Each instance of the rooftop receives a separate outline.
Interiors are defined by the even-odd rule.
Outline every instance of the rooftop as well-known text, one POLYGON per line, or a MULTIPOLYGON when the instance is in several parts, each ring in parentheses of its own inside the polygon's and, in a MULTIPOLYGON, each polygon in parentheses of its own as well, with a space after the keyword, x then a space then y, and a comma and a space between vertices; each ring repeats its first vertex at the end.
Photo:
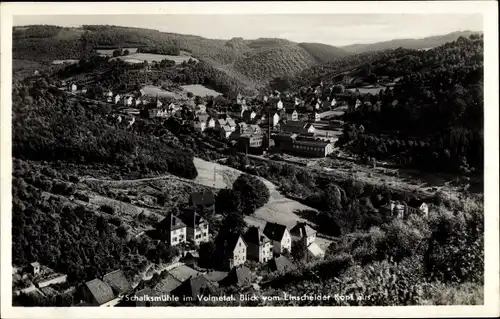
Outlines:
POLYGON ((121 294, 126 293, 132 290, 132 287, 122 270, 115 270, 103 276, 103 281, 111 286, 111 288, 116 292, 114 293, 121 294))
POLYGON ((264 229, 264 234, 270 239, 278 241, 281 241, 287 229, 286 225, 282 225, 277 223, 267 222, 264 229))
POLYGON ((92 280, 85 283, 86 287, 87 287, 98 304, 101 305, 110 301, 114 299, 115 297, 111 287, 106 283, 97 278, 92 280))

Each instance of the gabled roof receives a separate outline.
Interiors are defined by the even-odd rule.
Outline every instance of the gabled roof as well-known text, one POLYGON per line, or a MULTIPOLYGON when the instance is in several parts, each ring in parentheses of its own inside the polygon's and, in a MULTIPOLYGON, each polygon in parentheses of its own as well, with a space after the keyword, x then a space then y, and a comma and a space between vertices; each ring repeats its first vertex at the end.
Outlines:
POLYGON ((190 196, 191 204, 195 206, 202 205, 213 205, 215 202, 215 200, 212 192, 207 192, 202 193, 198 192, 192 192, 190 196))
POLYGON ((228 118, 226 122, 228 126, 233 127, 237 126, 236 125, 235 121, 231 118, 228 118))
POLYGON ((186 227, 194 228, 198 227, 201 224, 205 223, 205 222, 204 218, 193 210, 185 210, 180 217, 183 222, 188 226, 186 227))
POLYGON ((209 117, 208 114, 202 114, 198 115, 198 121, 202 122, 206 122, 207 121, 209 117))
POLYGON ((309 128, 313 127, 314 129, 314 125, 311 123, 307 123, 304 127, 304 129, 308 130, 309 128))
POLYGON ((207 294, 212 295, 216 294, 217 290, 215 286, 202 275, 190 278, 185 281, 178 287, 172 291, 173 294, 179 296, 189 296, 193 298, 193 300, 197 300, 197 296, 201 295, 205 295, 207 294))
POLYGON ((252 284, 253 276, 249 268, 243 266, 241 267, 233 267, 229 273, 227 277, 226 277, 220 281, 220 284, 226 286, 237 286, 239 287, 248 285, 252 284))
POLYGON ((168 273, 165 278, 161 279, 154 287, 154 291, 160 292, 162 293, 169 294, 176 288, 178 287, 183 283, 172 275, 172 274, 168 273))
POLYGON ((224 125, 220 128, 223 130, 227 132, 231 131, 231 127, 228 125, 224 125))
POLYGON ((253 226, 248 229, 249 230, 245 233, 244 238, 245 242, 248 243, 254 244, 259 246, 265 244, 266 242, 270 242, 269 238, 263 234, 263 232, 257 227, 253 226))
POLYGON ((307 247, 307 249, 313 256, 318 257, 319 257, 324 255, 324 251, 314 242, 307 247))
POLYGON ((229 272, 217 271, 211 271, 205 274, 204 273, 205 278, 211 282, 216 283, 217 283, 227 277, 228 273, 229 272))
POLYGON ((165 218, 158 224, 157 228, 161 228, 163 230, 167 231, 171 231, 182 228, 186 227, 186 223, 185 225, 178 217, 173 214, 173 212, 169 212, 165 218))
POLYGON ((420 208, 421 205, 425 203, 424 201, 416 199, 412 199, 408 202, 408 206, 418 208, 420 208))
POLYGON ((264 233, 269 239, 277 241, 281 241, 287 229, 286 225, 282 225, 277 223, 267 222, 264 229, 264 233))
POLYGON ((291 270, 296 269, 296 266, 293 264, 294 263, 284 256, 279 256, 279 257, 271 259, 268 264, 270 269, 274 271, 286 272, 291 270))
POLYGON ((86 286, 98 304, 101 305, 115 299, 115 296, 111 287, 106 283, 97 278, 92 280, 85 283, 86 286))
POLYGON ((243 237, 237 234, 231 234, 227 236, 223 243, 223 249, 225 254, 229 254, 232 255, 240 238, 241 238, 244 245, 246 245, 246 243, 243 238, 243 237))
POLYGON ((290 230, 290 234, 293 236, 304 237, 308 237, 313 235, 316 234, 316 231, 307 224, 303 222, 297 222, 297 224, 290 230))
POLYGON ((128 292, 132 290, 132 287, 122 270, 115 270, 103 276, 103 281, 109 285, 113 290, 116 294, 123 294, 128 292))
POLYGON ((226 120, 224 119, 218 119, 217 122, 222 126, 224 126, 226 124, 226 120))
POLYGON ((200 272, 199 272, 192 268, 185 265, 181 265, 179 266, 174 268, 168 271, 168 273, 176 279, 181 282, 183 282, 189 278, 194 277, 200 275, 200 272))

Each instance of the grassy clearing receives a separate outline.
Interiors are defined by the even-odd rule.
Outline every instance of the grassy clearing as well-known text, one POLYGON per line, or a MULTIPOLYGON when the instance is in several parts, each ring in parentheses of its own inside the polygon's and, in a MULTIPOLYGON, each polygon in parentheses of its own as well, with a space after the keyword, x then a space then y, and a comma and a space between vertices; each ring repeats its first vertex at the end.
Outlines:
POLYGON ((195 84, 193 85, 183 85, 182 88, 186 91, 190 92, 195 95, 202 96, 200 97, 211 96, 218 96, 222 94, 216 91, 199 84, 195 84))
POLYGON ((131 59, 129 60, 134 60, 147 61, 148 63, 152 63, 153 61, 160 62, 160 61, 165 59, 174 61, 176 64, 180 64, 185 61, 187 62, 190 58, 196 61, 198 60, 190 56, 184 55, 175 56, 171 55, 166 55, 146 53, 133 53, 135 54, 130 54, 126 56, 121 56, 117 58, 125 61, 131 59))

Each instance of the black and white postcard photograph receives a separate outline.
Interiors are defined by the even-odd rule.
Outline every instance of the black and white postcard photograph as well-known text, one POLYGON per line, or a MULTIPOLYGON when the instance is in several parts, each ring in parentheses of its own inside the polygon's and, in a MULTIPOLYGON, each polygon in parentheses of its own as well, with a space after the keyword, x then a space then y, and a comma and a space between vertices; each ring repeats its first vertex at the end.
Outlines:
POLYGON ((381 2, 226 2, 2 3, 1 8, 1 144, 2 318, 77 318, 326 317, 499 316, 498 98, 498 5, 495 1, 381 2))

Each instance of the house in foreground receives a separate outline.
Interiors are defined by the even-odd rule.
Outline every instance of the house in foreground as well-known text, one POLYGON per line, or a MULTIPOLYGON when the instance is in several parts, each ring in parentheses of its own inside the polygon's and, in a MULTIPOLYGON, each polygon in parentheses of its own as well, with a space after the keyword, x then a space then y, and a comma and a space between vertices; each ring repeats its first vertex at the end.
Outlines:
POLYGON ((189 300, 194 302, 198 302, 198 296, 214 296, 218 294, 218 288, 202 275, 197 275, 199 276, 189 278, 182 283, 179 287, 175 288, 172 292, 173 295, 178 296, 182 300, 189 300))
POLYGON ((204 191, 206 192, 194 192, 190 194, 190 203, 196 212, 203 213, 214 213, 215 211, 215 199, 213 193, 209 191, 204 191))
POLYGON ((265 263, 271 259, 273 254, 273 247, 270 240, 258 227, 252 226, 248 230, 245 234, 244 239, 247 244, 247 259, 265 263))
POLYGON ((283 273, 291 271, 297 269, 297 267, 291 260, 284 256, 280 256, 278 257, 273 258, 268 262, 268 266, 269 270, 273 272, 276 271, 283 273))
POLYGON ((286 226, 276 223, 271 222, 267 222, 264 229, 264 233, 271 241, 272 247, 273 245, 273 250, 274 254, 279 255, 286 251, 291 252, 291 243, 292 243, 290 234, 286 226))
POLYGON ((79 304, 81 306, 106 307, 113 307, 118 304, 121 299, 114 294, 113 290, 110 285, 97 278, 92 280, 85 283, 79 287, 77 293, 79 304))
POLYGON ((223 250, 223 260, 222 262, 224 267, 228 269, 233 269, 231 268, 236 267, 245 263, 247 259, 247 245, 244 240, 242 236, 233 234, 229 236, 222 244, 224 246, 219 248, 223 250))
POLYGON ((156 226, 157 230, 162 234, 165 241, 171 246, 175 246, 182 243, 186 243, 187 228, 186 224, 183 223, 181 219, 175 216, 173 212, 169 212, 165 218, 156 226))
POLYGON ((314 242, 313 242, 307 246, 304 256, 307 261, 309 261, 315 259, 320 259, 324 258, 325 254, 325 252, 314 242))
POLYGON ((131 291, 132 287, 125 275, 121 269, 120 269, 113 271, 103 276, 103 282, 107 283, 112 289, 115 295, 120 297, 125 295, 131 291))
POLYGON ((304 222, 297 221, 297 223, 290 231, 293 241, 302 241, 305 247, 309 246, 309 245, 315 241, 316 235, 317 232, 307 224, 304 222))
POLYGON ((187 226, 186 231, 186 236, 187 240, 193 243, 198 246, 203 242, 207 242, 209 239, 209 226, 205 219, 199 214, 195 210, 187 209, 182 213, 181 219, 186 226, 187 226))
POLYGON ((242 287, 251 285, 254 277, 251 271, 248 267, 244 266, 238 266, 240 267, 235 267, 230 271, 226 277, 219 282, 219 286, 231 286, 242 287))

